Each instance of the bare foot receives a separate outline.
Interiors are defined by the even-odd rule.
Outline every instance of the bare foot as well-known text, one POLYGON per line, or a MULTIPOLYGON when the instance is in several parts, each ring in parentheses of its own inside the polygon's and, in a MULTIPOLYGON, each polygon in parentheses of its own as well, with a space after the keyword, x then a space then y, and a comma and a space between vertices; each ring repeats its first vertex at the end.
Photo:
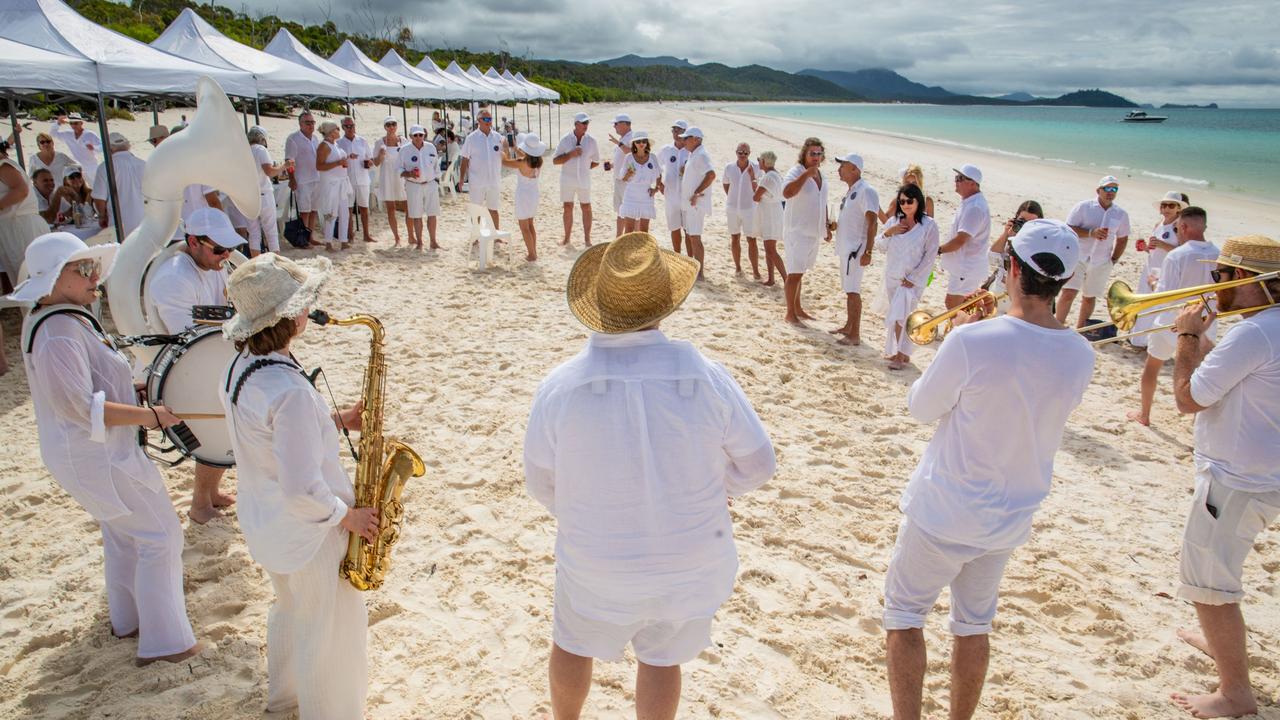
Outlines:
MULTIPOLYGON (((1136 422, 1141 425, 1146 426, 1150 425, 1149 417, 1144 415, 1139 411, 1131 411, 1126 414, 1127 419, 1136 422)), ((1180 636, 1183 631, 1179 631, 1180 636)))
POLYGON ((771 278, 762 283, 762 285, 768 287, 772 287, 776 285, 776 283, 774 279, 771 278))
POLYGON ((888 369, 893 370, 902 370, 905 366, 903 363, 895 358, 888 361, 888 369))
MULTIPOLYGON (((435 242, 431 242, 428 249, 435 250, 440 250, 442 246, 435 242)), ((421 249, 421 245, 419 245, 419 249, 421 249)))
POLYGON ((1203 634, 1199 632, 1180 628, 1176 632, 1178 638, 1211 658, 1213 657, 1212 653, 1209 648, 1207 641, 1203 634))
POLYGON ((837 340, 837 344, 849 346, 860 346, 860 338, 856 336, 847 335, 837 340))
POLYGON ((1180 693, 1172 693, 1170 697, 1174 703, 1188 712, 1195 718, 1239 717, 1257 712, 1257 704, 1251 692, 1245 697, 1228 697, 1218 691, 1211 694, 1195 695, 1188 695, 1180 693))
POLYGON ((570 238, 566 238, 561 241, 560 242, 559 244, 563 246, 568 246, 570 242, 570 238))
POLYGON ((753 272, 754 279, 757 281, 761 281, 762 275, 758 272, 753 272))
POLYGON ((211 520, 222 516, 221 512, 213 506, 203 507, 197 507, 193 506, 188 512, 188 517, 194 522, 201 525, 205 524, 211 520))
POLYGON ((785 317, 785 321, 790 324, 797 327, 806 328, 808 327, 802 320, 797 317, 793 315, 789 315, 785 317))
POLYGON ((804 319, 811 320, 816 320, 816 318, 812 316, 802 309, 797 309, 798 316, 804 319))
POLYGON ((236 503, 236 497, 233 495, 215 492, 212 503, 214 507, 228 507, 236 503))
POLYGON ((200 654, 205 648, 203 643, 198 642, 186 650, 176 654, 146 658, 136 658, 136 665, 139 667, 144 667, 158 661, 177 663, 200 654))
POLYGON ((592 243, 588 240, 586 241, 585 242, 585 247, 588 247, 586 248, 592 247, 592 243))
POLYGON ((367 243, 377 242, 375 241, 377 240, 372 237, 367 235, 363 237, 363 241, 367 243))
POLYGON ((526 257, 526 261, 529 262, 535 262, 537 259, 536 255, 527 255, 526 257))
POLYGON ((830 334, 841 335, 847 334, 848 330, 848 326, 842 326, 835 328, 828 331, 830 334))
POLYGON ((395 238, 394 242, 393 247, 398 247, 402 244, 399 238, 395 238))

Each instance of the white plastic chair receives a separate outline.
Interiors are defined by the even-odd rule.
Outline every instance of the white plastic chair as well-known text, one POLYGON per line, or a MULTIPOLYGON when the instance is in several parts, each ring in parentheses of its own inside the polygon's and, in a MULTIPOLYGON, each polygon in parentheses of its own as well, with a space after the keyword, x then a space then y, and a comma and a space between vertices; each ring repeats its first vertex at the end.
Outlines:
POLYGON ((495 229, 488 209, 480 204, 468 203, 468 216, 472 243, 477 247, 478 270, 485 270, 493 258, 495 240, 509 240, 511 232, 495 229))
POLYGON ((447 191, 450 198, 456 198, 455 185, 457 181, 458 164, 456 161, 449 165, 444 174, 438 181, 438 188, 441 199, 443 200, 447 191))

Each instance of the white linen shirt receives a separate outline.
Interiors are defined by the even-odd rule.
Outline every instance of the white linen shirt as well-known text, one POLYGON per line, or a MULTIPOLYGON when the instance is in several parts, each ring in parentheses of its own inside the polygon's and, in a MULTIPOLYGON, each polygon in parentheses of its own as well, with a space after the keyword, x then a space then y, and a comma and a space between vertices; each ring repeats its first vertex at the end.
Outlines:
POLYGON ((288 357, 279 353, 257 356, 240 353, 230 368, 230 392, 224 376, 219 387, 237 466, 238 488, 237 514, 251 556, 269 572, 287 575, 305 566, 354 503, 354 488, 339 458, 339 437, 327 404, 288 357), (235 406, 230 403, 238 379, 248 365, 261 358, 291 363, 260 368, 245 382, 235 406))
POLYGON ((681 621, 711 616, 732 592, 738 561, 726 499, 759 487, 773 475, 777 461, 767 433, 739 386, 723 367, 704 358, 690 343, 669 341, 660 331, 652 330, 615 335, 593 334, 582 353, 555 369, 542 383, 533 401, 524 448, 525 479, 529 493, 549 510, 558 523, 556 546, 557 582, 563 582, 575 613, 615 625, 651 620, 681 621))
POLYGON ((346 155, 348 159, 347 171, 349 179, 353 186, 366 187, 371 185, 370 170, 364 166, 364 162, 372 158, 370 146, 366 139, 358 135, 353 138, 349 139, 344 135, 337 140, 337 145, 346 155))
POLYGON ((1106 226, 1110 231, 1106 240, 1097 240, 1091 237, 1080 238, 1080 260, 1092 266, 1104 265, 1111 262, 1111 258, 1117 238, 1130 236, 1130 223, 1128 214, 1124 209, 1114 203, 1108 208, 1103 208, 1097 198, 1078 202, 1069 213, 1066 222, 1074 228, 1081 228, 1090 231, 1106 226))
POLYGON ((567 160, 561 165, 561 174, 560 179, 561 187, 590 190, 591 180, 591 165, 600 161, 599 149, 596 140, 590 135, 584 133, 580 141, 571 130, 560 140, 553 157, 558 157, 573 151, 577 147, 582 147, 582 154, 567 160))
MULTIPOLYGON (((726 206, 740 210, 747 211, 755 208, 754 191, 745 168, 740 169, 735 161, 725 166, 721 181, 729 186, 726 199, 726 206)), ((749 162, 748 166, 752 169, 757 180, 762 176, 761 170, 755 162, 749 162)))
POLYGON ((659 149, 655 156, 661 168, 664 187, 664 196, 678 198, 680 193, 680 173, 688 153, 681 148, 677 148, 674 144, 668 144, 659 149))
MULTIPOLYGON (((812 179, 807 180, 796 195, 785 199, 784 212, 784 239, 806 238, 812 240, 822 239, 826 236, 829 183, 824 177, 821 187, 812 179)), ((802 165, 796 164, 783 179, 783 190, 802 175, 806 171, 802 165)))
MULTIPOLYGON (((126 237, 141 224, 144 212, 144 202, 142 192, 142 181, 146 163, 130 151, 118 151, 110 154, 109 158, 115 178, 120 216, 120 224, 126 237)), ((110 225, 113 211, 109 197, 107 172, 104 170, 95 177, 91 193, 92 199, 105 201, 110 225)))
POLYGON ((1273 307, 1241 320, 1231 328, 1192 374, 1190 384, 1191 398, 1206 409, 1196 415, 1194 435, 1194 457, 1198 469, 1207 469, 1215 479, 1231 489, 1248 492, 1266 492, 1280 490, 1280 392, 1280 307, 1273 307))
POLYGON ((964 276, 975 276, 987 274, 990 228, 990 213, 988 204, 984 194, 980 192, 962 200, 948 235, 943 244, 955 238, 957 234, 964 232, 970 236, 961 249, 941 255, 942 269, 949 274, 964 276))
POLYGON ((711 196, 709 192, 711 186, 704 190, 695 205, 690 205, 690 201, 707 174, 713 171, 712 161, 704 146, 699 146, 696 150, 689 153, 681 175, 680 191, 681 205, 682 210, 687 210, 694 207, 703 212, 709 211, 712 204, 711 196))
MULTIPOLYGON (((632 140, 633 132, 629 132, 620 137, 617 145, 615 146, 612 161, 612 167, 615 169, 623 163, 625 158, 630 154, 630 147, 632 140)), ((615 182, 619 177, 615 175, 615 182)))
MULTIPOLYGON (((137 405, 129 360, 109 345, 82 317, 66 314, 50 318, 39 327, 31 353, 22 353, 32 397, 42 459, 57 482, 98 521, 107 521, 130 513, 116 490, 129 484, 155 493, 167 492, 161 475, 137 443, 136 426, 105 426, 105 402, 137 405)), ((34 322, 42 313, 34 312, 24 321, 22 347, 24 351, 34 322)))
POLYGON ((946 541, 989 550, 1013 549, 1027 540, 1035 512, 1050 490, 1054 461, 1068 416, 1081 400, 1093 372, 1096 351, 1073 329, 1047 329, 1007 315, 960 326, 947 335, 932 363, 910 389, 907 400, 910 414, 922 423, 940 422, 901 498, 900 509, 925 532, 946 541))
POLYGON ((206 271, 199 268, 187 252, 179 252, 168 259, 155 270, 148 282, 147 297, 150 306, 149 315, 154 319, 158 319, 165 333, 176 334, 195 326, 195 322, 192 318, 192 307, 198 305, 229 305, 226 290, 229 273, 225 267, 215 271, 206 271))
POLYGON ((316 165, 317 157, 317 148, 321 141, 319 134, 314 132, 308 137, 298 130, 288 136, 285 146, 285 159, 294 161, 294 179, 298 185, 319 182, 320 178, 316 165))
MULTIPOLYGON (((1199 240, 1191 240, 1177 247, 1166 256, 1160 278, 1155 289, 1156 293, 1213 283, 1211 272, 1215 266, 1212 262, 1202 262, 1216 260, 1219 254, 1219 248, 1209 241, 1199 240)), ((1175 303, 1171 308, 1159 313, 1152 324, 1153 327, 1172 323, 1181 309, 1182 303, 1175 303)), ((1217 320, 1206 330, 1206 336, 1213 340, 1217 336, 1217 320)))
POLYGON ((263 165, 275 165, 269 151, 264 145, 254 143, 250 145, 251 152, 257 171, 260 193, 267 193, 271 192, 272 184, 271 179, 262 168, 263 165))
POLYGON ((478 129, 471 132, 466 138, 461 150, 461 157, 468 158, 467 179, 470 186, 481 187, 499 186, 501 179, 501 162, 503 155, 501 148, 503 137, 493 130, 488 135, 478 129))
POLYGON ((834 250, 836 257, 842 261, 846 260, 849 254, 857 250, 859 259, 867 242, 867 233, 869 222, 866 216, 869 212, 878 217, 880 207, 878 195, 864 179, 860 179, 847 189, 842 197, 837 218, 837 228, 835 234, 834 250))
MULTIPOLYGON (((105 151, 101 139, 92 131, 85 129, 77 138, 69 123, 65 125, 59 125, 55 119, 52 123, 48 134, 65 144, 68 148, 76 162, 81 166, 83 178, 87 184, 93 185, 96 180, 99 162, 97 153, 105 151)), ((55 180, 59 185, 63 182, 61 176, 55 176, 55 180)))
POLYGON ((398 156, 398 173, 411 172, 416 166, 419 170, 420 176, 416 179, 409 177, 403 178, 406 183, 425 184, 433 180, 438 180, 440 164, 438 160, 438 153, 434 146, 424 142, 423 148, 417 148, 411 142, 401 146, 398 156))

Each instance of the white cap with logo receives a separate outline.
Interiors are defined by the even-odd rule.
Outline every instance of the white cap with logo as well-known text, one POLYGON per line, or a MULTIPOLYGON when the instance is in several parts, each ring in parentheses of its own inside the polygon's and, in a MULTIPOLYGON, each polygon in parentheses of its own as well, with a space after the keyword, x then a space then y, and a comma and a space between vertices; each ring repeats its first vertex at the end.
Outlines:
POLYGON ((1013 252, 1024 262, 1041 275, 1057 280, 1062 280, 1073 276, 1080 257, 1079 238, 1073 229, 1064 222, 1052 219, 1034 219, 1025 223, 1019 231, 1010 241, 1013 252), (1046 253, 1057 257, 1064 269, 1058 273, 1048 273, 1033 259, 1036 255, 1046 253))
POLYGON ((426 135, 426 129, 421 125, 415 124, 410 126, 409 131, 409 136, 412 137, 416 135, 426 135))
POLYGON ((1119 181, 1115 176, 1107 175, 1098 180, 1096 187, 1101 188, 1110 185, 1119 185, 1119 181))
POLYGON ((853 153, 848 153, 835 159, 840 163, 848 163, 853 165, 858 168, 859 171, 863 170, 864 166, 863 158, 859 154, 853 153))

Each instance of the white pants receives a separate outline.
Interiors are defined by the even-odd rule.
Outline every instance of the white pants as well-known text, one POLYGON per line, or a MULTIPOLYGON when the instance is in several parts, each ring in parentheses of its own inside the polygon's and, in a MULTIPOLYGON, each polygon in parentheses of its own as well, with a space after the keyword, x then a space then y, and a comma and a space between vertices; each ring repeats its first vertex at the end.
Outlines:
POLYGON ((180 653, 195 645, 195 638, 186 612, 183 585, 182 551, 184 544, 182 528, 167 492, 152 491, 129 481, 116 483, 117 495, 131 513, 100 523, 103 540, 106 587, 111 625, 115 634, 121 636, 138 631, 138 658, 152 658, 180 653))
POLYGON ((338 575, 339 563, 346 551, 348 533, 335 527, 311 560, 298 571, 286 575, 269 573, 277 597, 268 614, 268 712, 279 712, 297 706, 301 720, 356 720, 363 718, 367 691, 367 631, 368 615, 363 595, 338 575))
POLYGON ((916 346, 907 336, 906 319, 917 307, 924 290, 920 287, 908 288, 901 285, 903 278, 886 275, 883 299, 878 301, 874 309, 883 311, 886 330, 886 338, 884 350, 884 357, 888 358, 900 353, 911 356, 916 346), (900 336, 895 335, 895 325, 902 325, 900 336))
POLYGON ((249 241, 251 250, 256 253, 260 250, 264 234, 268 250, 274 253, 280 253, 278 227, 276 219, 277 210, 275 202, 274 191, 270 189, 260 194, 261 204, 261 210, 259 215, 249 221, 248 227, 249 241))

